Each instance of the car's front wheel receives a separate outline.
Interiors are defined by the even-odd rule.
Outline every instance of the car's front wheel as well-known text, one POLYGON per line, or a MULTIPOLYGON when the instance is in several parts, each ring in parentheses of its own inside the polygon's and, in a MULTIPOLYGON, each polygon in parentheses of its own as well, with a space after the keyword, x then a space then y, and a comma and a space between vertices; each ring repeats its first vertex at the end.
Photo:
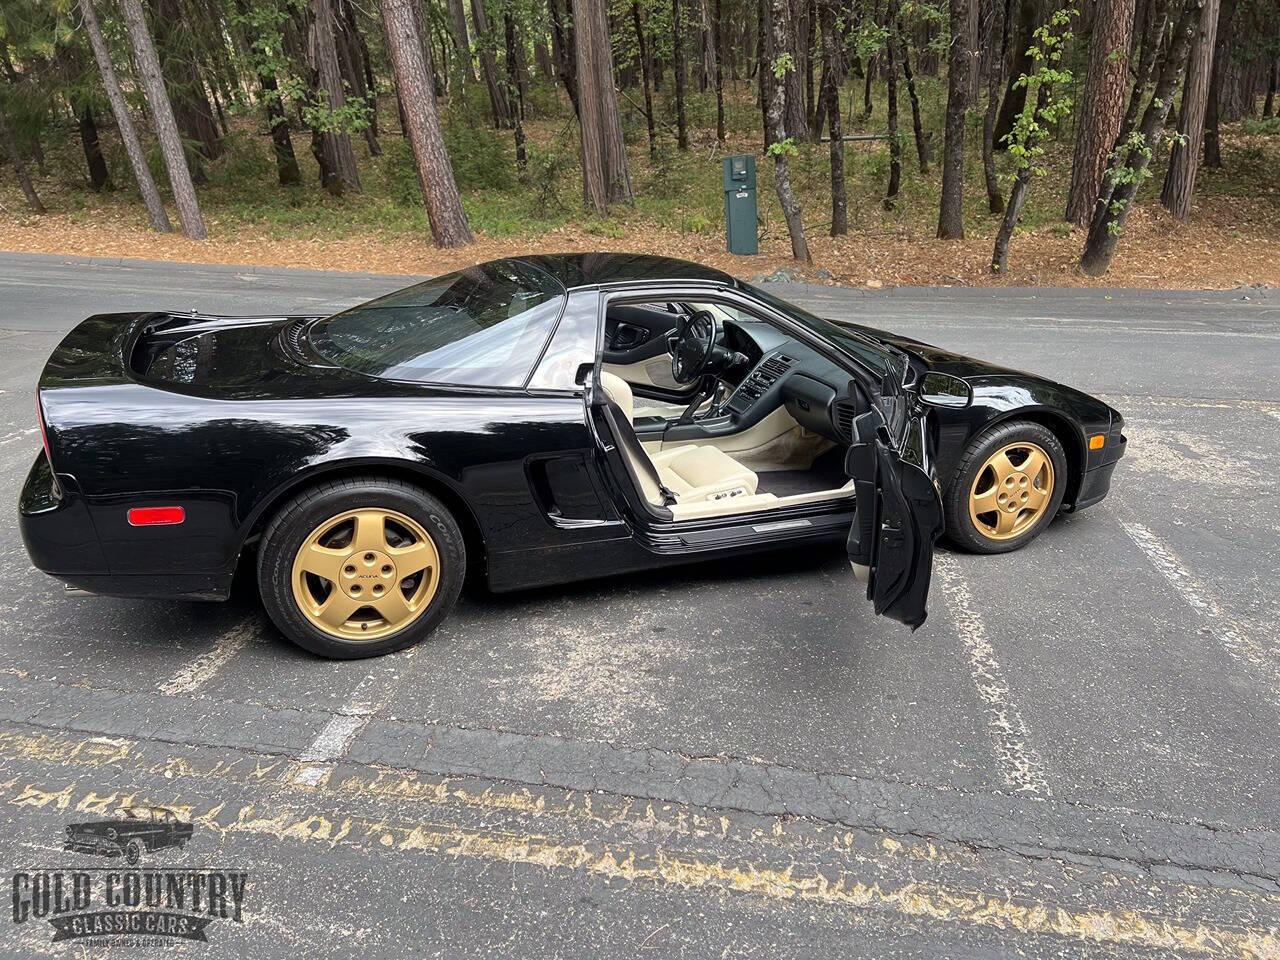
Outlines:
POLYGON ((1013 421, 996 425, 977 436, 963 454, 946 490, 945 507, 948 540, 972 552, 991 554, 1009 552, 1025 546, 1049 525, 1061 505, 1067 481, 1067 459, 1059 439, 1043 425, 1029 421, 1013 421))
POLYGON ((392 478, 366 477, 331 480, 304 492, 283 506, 266 527, 259 550, 258 579, 265 608, 277 626, 291 641, 320 656, 348 659, 379 655, 414 645, 429 635, 450 612, 460 592, 465 572, 465 548, 459 525, 442 503, 419 488, 392 478))

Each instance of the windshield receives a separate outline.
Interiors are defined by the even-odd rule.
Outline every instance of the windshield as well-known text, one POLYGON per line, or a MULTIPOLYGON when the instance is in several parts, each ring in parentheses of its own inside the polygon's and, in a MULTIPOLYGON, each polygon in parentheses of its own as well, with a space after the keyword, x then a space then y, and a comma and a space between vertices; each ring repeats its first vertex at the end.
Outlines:
POLYGON ((315 349, 334 364, 372 376, 400 380, 482 386, 523 387, 554 326, 566 297, 563 286, 548 274, 524 262, 506 260, 472 267, 412 286, 321 320, 311 327, 308 336, 315 349))
POLYGON ((744 288, 757 298, 806 326, 883 377, 887 373, 900 374, 900 363, 896 361, 892 350, 851 329, 817 316, 790 302, 781 299, 756 286, 743 284, 744 288))

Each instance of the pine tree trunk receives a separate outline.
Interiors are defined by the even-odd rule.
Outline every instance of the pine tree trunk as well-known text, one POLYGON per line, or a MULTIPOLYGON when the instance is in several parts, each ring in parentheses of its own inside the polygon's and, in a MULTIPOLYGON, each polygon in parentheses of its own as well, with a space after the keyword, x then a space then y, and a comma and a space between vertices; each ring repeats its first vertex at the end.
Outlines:
POLYGON ((85 102, 77 113, 77 124, 85 157, 91 188, 96 192, 111 188, 110 173, 102 154, 99 135, 94 115, 90 106, 85 102))
POLYGON ((785 121, 787 134, 798 141, 808 136, 807 113, 802 82, 807 57, 801 48, 800 38, 801 34, 796 25, 804 19, 796 13, 807 0, 790 0, 788 7, 788 31, 789 45, 786 49, 792 56, 794 68, 786 73, 783 82, 785 90, 785 121))
POLYGON ((1220 104, 1222 99, 1224 75, 1228 72, 1227 62, 1232 53, 1230 41, 1237 0, 1220 0, 1217 36, 1211 74, 1211 81, 1206 106, 1204 137, 1204 163, 1207 168, 1222 168, 1219 132, 1220 104))
POLYGON ((921 174, 928 172, 931 162, 931 151, 928 137, 923 128, 920 109, 920 103, 916 87, 914 75, 910 62, 908 42, 906 33, 901 22, 898 23, 900 58, 911 107, 913 131, 921 174))
POLYGON ((193 55, 191 31, 185 28, 186 14, 177 0, 150 0, 155 28, 154 44, 173 113, 179 130, 190 140, 199 144, 198 152, 190 151, 189 162, 192 175, 198 183, 205 180, 201 159, 214 160, 222 153, 221 136, 214 119, 214 112, 193 55))
MULTIPOLYGON (((332 0, 312 0, 314 19, 312 35, 312 55, 314 59, 319 87, 325 92, 329 109, 336 112, 345 107, 345 93, 337 53, 332 0)), ((320 145, 326 159, 329 176, 326 188, 339 193, 346 189, 359 192, 362 188, 349 133, 320 130, 320 145)))
POLYGON ((714 80, 717 106, 717 142, 724 143, 726 138, 724 99, 724 78, 723 74, 724 60, 727 54, 724 22, 722 7, 722 0, 714 0, 714 43, 716 55, 714 80))
POLYGON ((35 213, 43 214, 47 211, 37 194, 24 163, 16 141, 2 110, 0 108, 0 147, 8 156, 28 204, 35 213))
POLYGON ((1000 101, 999 92, 1004 79, 1004 69, 1007 55, 1008 27, 1005 15, 1005 0, 985 0, 987 9, 983 22, 984 35, 983 57, 987 64, 987 103, 984 116, 982 145, 984 177, 990 214, 998 214, 1004 211, 1004 199, 999 187, 994 155, 994 132, 1000 101))
MULTIPOLYGON (((576 45, 571 24, 567 24, 559 0, 548 0, 548 8, 552 39, 552 54, 557 67, 559 76, 573 107, 575 115, 580 119, 581 115, 578 92, 577 73, 576 45)), ((652 57, 649 62, 652 68, 652 57)), ((655 80, 654 89, 657 89, 655 80)))
MULTIPOLYGON (((801 215, 801 207, 792 190, 787 152, 780 146, 787 138, 785 123, 785 83, 775 83, 769 111, 769 115, 774 134, 774 142, 780 147, 774 153, 775 169, 775 185, 778 198, 789 232, 793 257, 798 261, 806 263, 812 262, 805 235, 801 215)), ((770 0, 773 23, 774 48, 779 51, 788 51, 793 47, 789 35, 791 27, 786 0, 770 0)))
POLYGON ((677 144, 679 149, 688 150, 689 146, 685 107, 685 63, 680 0, 672 0, 672 15, 674 75, 677 122, 677 144))
POLYGON ((1190 54, 1179 119, 1178 132, 1183 141, 1173 146, 1161 196, 1162 205, 1177 219, 1186 220, 1190 214, 1202 144, 1205 111, 1207 103, 1219 8, 1219 0, 1206 0, 1202 9, 1195 42, 1190 54))
POLYGON ((939 220, 937 236, 942 239, 960 239, 964 238, 963 217, 963 181, 964 143, 967 105, 966 96, 968 81, 968 53, 971 44, 967 34, 969 20, 968 4, 972 0, 950 0, 951 41, 948 56, 948 95, 945 120, 945 134, 939 220))
POLYGON ((1032 71, 1032 60, 1028 52, 1034 42, 1034 32, 1040 25, 1043 19, 1044 0, 1020 0, 1015 35, 1013 25, 1009 25, 1010 34, 1015 36, 1011 67, 1006 79, 1006 90, 998 113, 993 135, 996 150, 1005 150, 1005 139, 1012 130, 1016 118, 1023 110, 1026 100, 1026 87, 1016 84, 1020 77, 1032 71))
POLYGON ((901 182, 901 143, 899 138, 898 119, 897 68, 895 55, 897 14, 896 3, 891 0, 891 6, 888 22, 890 32, 886 44, 885 74, 887 85, 887 131, 889 139, 890 163, 889 182, 883 204, 887 211, 895 208, 901 182))
POLYGON ((513 128, 518 178, 523 182, 527 173, 527 158, 523 125, 524 103, 518 76, 518 63, 516 53, 516 32, 514 19, 508 3, 503 9, 505 53, 507 76, 507 92, 509 99, 515 100, 516 108, 513 112, 513 128))
POLYGON ((605 214, 610 203, 619 201, 632 202, 632 195, 617 104, 610 38, 605 0, 573 0, 573 16, 583 164, 584 197, 598 213, 605 214))
POLYGON ((1007 271, 1008 251, 1013 232, 1021 218, 1031 174, 1030 167, 1022 167, 1016 173, 1005 212, 994 245, 992 261, 990 267, 992 273, 1002 275, 1007 271))
POLYGON ((1139 61, 1128 104, 1117 135, 1117 143, 1125 142, 1136 125, 1156 70, 1170 14, 1169 0, 1147 0, 1139 61))
POLYGON ((355 16, 355 7, 349 3, 341 3, 340 7, 341 13, 335 17, 335 40, 341 74, 353 97, 365 101, 364 115, 367 122, 362 132, 372 156, 380 156, 382 152, 377 134, 376 111, 376 99, 369 97, 371 86, 366 80, 367 75, 362 49, 364 45, 355 16))
POLYGON ((418 31, 412 0, 380 0, 389 57, 395 77, 399 96, 405 107, 405 116, 417 174, 435 242, 446 248, 472 243, 473 238, 454 178, 449 155, 442 135, 433 85, 432 70, 425 57, 426 47, 418 31))
POLYGON ((207 232, 203 221, 175 119, 162 76, 157 55, 146 26, 140 0, 121 0, 120 4, 134 53, 140 81, 151 109, 154 125, 164 158, 184 235, 191 239, 206 239, 207 232))
POLYGON ((1273 60, 1270 67, 1266 93, 1262 116, 1270 119, 1274 114, 1276 93, 1280 83, 1280 60, 1273 60))
POLYGON ((79 0, 79 8, 115 119, 125 149, 154 229, 160 232, 171 232, 171 225, 146 161, 129 109, 121 89, 92 5, 92 0, 79 0))
POLYGON ((637 40, 641 70, 648 138, 649 153, 651 158, 656 156, 656 134, 651 86, 651 74, 652 66, 649 54, 639 0, 632 0, 632 17, 637 40))
POLYGON ((842 138, 841 113, 839 100, 841 67, 840 62, 840 39, 836 25, 839 0, 820 0, 819 12, 821 23, 823 67, 820 94, 824 104, 816 121, 820 122, 823 114, 830 125, 830 172, 832 208, 831 236, 847 235, 847 198, 844 170, 845 150, 842 138))
POLYGON ((447 0, 451 32, 459 66, 458 74, 464 84, 468 82, 475 82, 476 78, 470 48, 470 42, 463 0, 447 0))
POLYGON ((1133 0, 1098 0, 1090 46, 1090 57, 1075 148, 1065 217, 1067 221, 1083 228, 1088 226, 1099 194, 1109 155, 1118 135, 1124 109, 1135 4, 1133 0))
POLYGON ((495 45, 490 29, 484 5, 484 0, 471 0, 472 17, 475 30, 475 41, 479 54, 482 75, 489 96, 494 125, 498 128, 510 127, 512 122, 510 106, 504 91, 504 86, 498 78, 494 49, 495 45))
POLYGON ((1103 181, 1103 190, 1096 205, 1079 266, 1083 273, 1099 277, 1108 269, 1144 173, 1149 165, 1152 151, 1146 145, 1155 145, 1164 127, 1178 83, 1184 72, 1192 40, 1195 36, 1203 7, 1213 0, 1186 0, 1160 70, 1154 93, 1143 114, 1138 130, 1138 144, 1116 150, 1103 181))

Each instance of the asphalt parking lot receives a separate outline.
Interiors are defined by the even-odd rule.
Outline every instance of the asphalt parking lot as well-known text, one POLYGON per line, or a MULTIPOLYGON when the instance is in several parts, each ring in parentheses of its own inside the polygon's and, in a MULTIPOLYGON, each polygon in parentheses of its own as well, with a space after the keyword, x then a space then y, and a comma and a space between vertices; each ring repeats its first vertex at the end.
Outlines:
MULTIPOLYGON (((772 289, 828 317, 853 319, 1042 374, 1101 395, 1125 414, 1130 442, 1108 501, 1057 523, 1025 551, 997 558, 938 552, 928 623, 915 633, 872 616, 840 552, 775 555, 498 597, 471 585, 454 615, 427 645, 370 662, 332 663, 306 656, 274 632, 249 588, 219 605, 71 598, 28 563, 15 524, 17 493, 39 446, 32 391, 44 360, 63 334, 88 313, 148 307, 234 312, 325 312, 404 285, 404 278, 0 256, 0 559, 0 848, 11 872, 97 863, 61 849, 64 826, 130 803, 178 809, 195 824, 191 844, 155 853, 153 866, 248 871, 242 917, 212 922, 206 943, 180 943, 183 956, 858 957, 1280 956, 1280 292, 1192 293, 1042 289, 861 291, 776 284, 772 289)), ((0 956, 82 956, 43 920, 0 920, 0 956)))

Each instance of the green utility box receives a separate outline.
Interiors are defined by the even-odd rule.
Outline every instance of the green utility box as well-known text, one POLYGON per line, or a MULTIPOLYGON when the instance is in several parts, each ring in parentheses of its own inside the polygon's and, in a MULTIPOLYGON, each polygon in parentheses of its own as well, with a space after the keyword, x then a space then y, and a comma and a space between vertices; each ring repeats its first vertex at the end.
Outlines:
POLYGON ((758 255, 756 165, 754 156, 726 156, 723 161, 723 180, 725 200, 725 211, 728 253, 741 255, 758 255))

